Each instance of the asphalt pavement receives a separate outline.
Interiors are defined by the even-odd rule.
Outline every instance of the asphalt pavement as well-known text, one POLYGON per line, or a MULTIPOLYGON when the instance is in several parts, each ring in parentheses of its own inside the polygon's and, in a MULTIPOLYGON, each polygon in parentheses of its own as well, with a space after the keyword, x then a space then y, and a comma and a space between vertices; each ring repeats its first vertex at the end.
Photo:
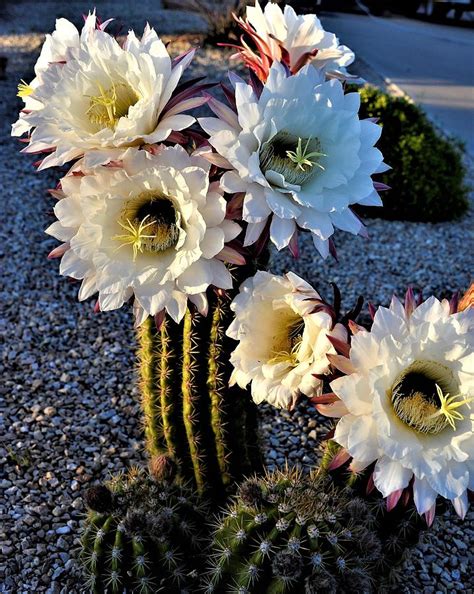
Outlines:
POLYGON ((440 24, 397 16, 385 17, 340 13, 323 13, 320 18, 326 30, 336 33, 342 43, 348 46, 382 76, 398 86, 424 108, 428 114, 442 129, 464 141, 470 154, 474 157, 474 30, 446 24, 440 24))

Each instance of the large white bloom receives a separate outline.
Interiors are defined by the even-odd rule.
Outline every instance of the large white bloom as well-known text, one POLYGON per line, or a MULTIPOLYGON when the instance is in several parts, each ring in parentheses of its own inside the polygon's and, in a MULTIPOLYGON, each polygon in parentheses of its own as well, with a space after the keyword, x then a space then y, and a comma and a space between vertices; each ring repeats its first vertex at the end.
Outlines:
POLYGON ((347 412, 337 424, 334 439, 350 453, 354 469, 362 469, 375 461, 374 484, 384 496, 396 495, 413 481, 414 502, 420 514, 432 511, 438 494, 452 501, 460 516, 464 516, 468 506, 466 489, 474 489, 474 418, 470 401, 474 394, 474 308, 451 315, 448 301, 440 302, 432 296, 411 313, 411 307, 406 308, 394 297, 389 309, 380 307, 376 313, 371 332, 360 330, 352 339, 350 359, 354 372, 331 382, 332 391, 346 404, 347 412))
POLYGON ((88 35, 96 28, 96 18, 95 12, 87 16, 81 34, 71 22, 64 18, 56 19, 55 29, 52 34, 46 34, 46 38, 37 61, 34 68, 35 74, 35 78, 28 84, 23 81, 19 86, 19 91, 18 95, 24 100, 24 112, 20 113, 19 119, 12 127, 12 134, 15 136, 20 136, 32 129, 24 115, 33 110, 41 109, 42 105, 34 96, 35 89, 41 84, 44 74, 51 65, 65 62, 70 52, 73 48, 79 48, 81 40, 86 40, 88 35))
POLYGON ((13 126, 12 135, 18 136, 33 129, 30 142, 23 152, 53 151, 42 162, 40 169, 65 163, 80 156, 89 150, 132 146, 163 141, 174 131, 181 130, 191 125, 195 119, 180 112, 203 102, 202 98, 189 99, 166 108, 185 68, 194 56, 192 51, 173 64, 166 48, 153 29, 147 25, 140 41, 131 30, 122 46, 101 28, 95 28, 95 16, 90 14, 80 37, 74 26, 63 18, 57 22, 57 30, 46 41, 37 65, 37 75, 32 84, 19 91, 26 100, 26 113, 21 113, 19 121, 13 126))
POLYGON ((221 181, 227 192, 245 192, 243 218, 249 223, 246 236, 247 246, 257 240, 271 216, 270 237, 279 250, 288 245, 298 226, 312 232, 315 245, 325 258, 329 251, 328 240, 336 227, 357 234, 363 231, 363 225, 350 209, 350 204, 381 205, 381 201, 373 185, 372 174, 386 170, 381 152, 373 146, 380 136, 381 128, 371 121, 358 119, 360 100, 359 93, 344 94, 342 84, 336 80, 325 82, 323 75, 309 65, 293 76, 288 76, 282 64, 274 63, 260 97, 256 95, 252 87, 240 80, 235 83, 236 113, 216 101, 208 103, 220 118, 200 118, 199 123, 210 136, 210 144, 237 170, 227 172, 221 181))
POLYGON ((282 61, 282 46, 288 54, 288 65, 293 72, 307 53, 317 50, 316 54, 311 60, 311 64, 318 68, 323 68, 328 75, 344 78, 348 77, 346 67, 353 63, 355 57, 353 52, 347 47, 339 44, 338 38, 332 33, 325 31, 319 19, 313 14, 297 15, 291 6, 286 5, 283 11, 278 4, 268 2, 263 10, 257 0, 254 6, 248 6, 246 10, 247 20, 252 26, 257 34, 267 45, 274 60, 282 61))
POLYGON ((240 342, 230 357, 234 370, 231 377, 231 384, 237 384, 244 389, 251 381, 251 393, 256 404, 266 401, 277 407, 289 407, 293 405, 300 392, 308 396, 314 396, 321 392, 322 382, 312 374, 325 374, 329 367, 327 353, 336 353, 328 338, 328 333, 340 339, 346 338, 345 329, 338 323, 333 329, 333 317, 325 310, 318 307, 322 303, 319 294, 307 283, 291 272, 282 277, 261 271, 241 284, 240 291, 231 305, 236 317, 227 331, 228 336, 240 342))
POLYGON ((240 231, 240 226, 226 219, 226 202, 217 183, 209 184, 207 161, 200 157, 190 157, 181 146, 167 147, 154 155, 131 148, 120 155, 121 167, 99 167, 85 175, 68 175, 60 181, 64 196, 54 208, 58 221, 52 224, 46 232, 65 242, 60 269, 61 274, 83 280, 78 297, 82 301, 98 291, 101 311, 119 308, 134 295, 138 325, 149 315, 157 314, 165 309, 177 322, 184 316, 188 298, 205 314, 207 306, 205 291, 211 285, 226 289, 232 288, 232 278, 224 263, 215 257, 224 249, 224 243, 233 239, 240 231))

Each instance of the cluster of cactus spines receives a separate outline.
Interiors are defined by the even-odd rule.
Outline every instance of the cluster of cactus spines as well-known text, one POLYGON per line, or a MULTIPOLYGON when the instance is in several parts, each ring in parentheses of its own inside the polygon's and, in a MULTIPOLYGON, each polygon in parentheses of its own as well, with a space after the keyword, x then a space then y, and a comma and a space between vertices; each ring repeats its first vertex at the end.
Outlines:
POLYGON ((149 318, 139 329, 139 362, 147 448, 150 455, 165 454, 176 460, 181 478, 192 481, 198 492, 220 497, 224 495, 234 482, 251 473, 260 469, 261 460, 257 440, 256 410, 249 393, 236 387, 228 388, 231 371, 229 357, 236 344, 224 334, 232 319, 229 295, 216 291, 209 294, 209 311, 206 317, 189 308, 181 324, 177 324, 166 315, 158 330, 153 319, 149 318))
POLYGON ((205 593, 268 594, 358 592, 369 592, 373 589, 374 577, 383 557, 382 544, 374 527, 375 521, 374 513, 360 497, 353 498, 351 490, 335 487, 327 475, 318 472, 305 477, 298 471, 269 473, 263 478, 248 479, 240 487, 238 493, 216 525, 210 565, 204 585, 205 593))
POLYGON ((163 457, 151 461, 149 473, 142 469, 135 469, 115 476, 105 485, 93 487, 87 491, 84 498, 89 510, 81 540, 82 548, 82 558, 87 575, 87 588, 93 592, 118 594, 127 593, 151 594, 160 591, 179 594, 196 591, 206 543, 206 525, 208 510, 204 503, 190 489, 172 482, 175 472, 173 465, 163 457))
MULTIPOLYGON (((418 513, 414 504, 412 495, 408 489, 393 508, 389 510, 387 502, 375 488, 370 478, 373 471, 373 464, 363 471, 357 472, 350 469, 350 459, 332 469, 331 465, 341 450, 340 446, 330 439, 326 444, 319 471, 327 475, 337 490, 344 489, 348 484, 354 496, 364 501, 372 516, 372 525, 382 547, 383 554, 377 566, 377 574, 379 581, 383 578, 383 584, 389 584, 396 581, 396 575, 402 562, 412 547, 418 543, 422 534, 427 528, 426 522, 418 513)), ((444 504, 439 503, 441 512, 444 504)))

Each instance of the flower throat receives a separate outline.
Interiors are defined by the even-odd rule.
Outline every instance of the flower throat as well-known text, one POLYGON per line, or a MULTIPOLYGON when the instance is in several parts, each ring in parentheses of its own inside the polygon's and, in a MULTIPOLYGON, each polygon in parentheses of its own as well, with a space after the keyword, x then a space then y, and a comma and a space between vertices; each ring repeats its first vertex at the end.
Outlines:
POLYGON ((458 409, 468 404, 471 399, 463 399, 457 394, 452 375, 444 366, 431 361, 415 361, 398 376, 391 389, 391 401, 395 413, 402 422, 417 432, 427 434, 438 434, 450 425, 452 429, 456 429, 456 421, 464 420, 464 414, 458 409), (452 396, 448 391, 452 390, 452 396))
POLYGON ((180 231, 179 221, 180 217, 171 199, 162 195, 145 192, 127 203, 120 216, 119 224, 125 232, 112 238, 122 242, 118 249, 129 244, 132 248, 135 261, 139 253, 150 253, 163 252, 177 244, 180 231))
POLYGON ((318 160, 326 155, 320 151, 321 145, 317 138, 301 138, 284 131, 280 131, 271 140, 263 144, 259 152, 261 170, 265 173, 270 170, 280 174, 284 177, 286 182, 293 184, 302 185, 310 179, 320 170, 325 170, 318 160))

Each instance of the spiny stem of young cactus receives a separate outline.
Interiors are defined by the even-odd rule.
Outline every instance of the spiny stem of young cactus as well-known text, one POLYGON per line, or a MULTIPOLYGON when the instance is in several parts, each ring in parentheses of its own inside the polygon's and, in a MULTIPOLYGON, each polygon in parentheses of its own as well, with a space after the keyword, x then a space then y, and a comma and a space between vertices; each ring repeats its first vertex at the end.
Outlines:
POLYGON ((159 395, 156 390, 156 386, 160 367, 159 362, 160 354, 157 349, 154 338, 154 322, 152 318, 148 318, 140 327, 138 331, 139 350, 138 355, 140 362, 140 368, 142 401, 146 441, 148 450, 151 456, 157 455, 166 450, 161 423, 162 416, 159 395))
POLYGON ((159 357, 159 361, 161 412, 164 439, 168 455, 175 457, 177 453, 176 438, 176 424, 173 422, 179 403, 174 400, 172 391, 173 373, 176 357, 172 342, 172 338, 170 334, 170 320, 164 320, 160 329, 161 341, 159 357))
POLYGON ((199 449, 202 439, 198 428, 199 414, 199 395, 196 390, 196 381, 197 363, 194 357, 199 349, 195 336, 193 336, 193 321, 191 312, 188 309, 184 317, 183 334, 183 353, 182 376, 183 416, 192 464, 194 471, 194 475, 198 492, 203 492, 205 488, 204 463, 202 455, 199 449))
POLYGON ((229 460, 228 443, 226 443, 226 425, 223 414, 225 383, 221 361, 223 346, 223 338, 224 330, 222 326, 223 312, 222 308, 218 306, 214 309, 210 335, 210 342, 208 360, 208 385, 211 403, 211 424, 215 440, 216 448, 217 460, 223 484, 227 487, 232 481, 232 477, 229 470, 229 460))
POLYGON ((147 448, 151 457, 164 453, 176 461, 179 478, 191 480, 200 493, 206 492, 219 498, 225 498, 226 490, 234 481, 260 469, 255 407, 248 392, 228 385, 231 372, 230 354, 236 344, 224 334, 232 319, 229 296, 209 293, 209 315, 204 316, 189 308, 179 325, 166 316, 158 331, 152 319, 147 320, 138 332, 140 369, 147 448))

